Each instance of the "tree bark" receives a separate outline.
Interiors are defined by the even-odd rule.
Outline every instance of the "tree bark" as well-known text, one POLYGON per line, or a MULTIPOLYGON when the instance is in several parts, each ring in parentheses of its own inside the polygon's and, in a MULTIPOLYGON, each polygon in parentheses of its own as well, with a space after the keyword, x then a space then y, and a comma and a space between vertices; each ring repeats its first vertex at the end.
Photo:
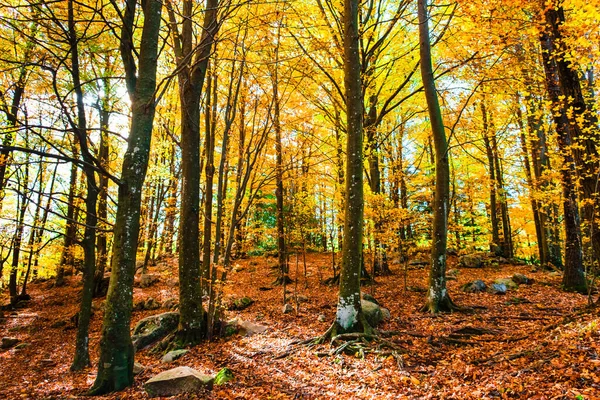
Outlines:
POLYGON ((442 311, 450 311, 456 307, 448 294, 445 275, 446 267, 446 259, 449 189, 449 171, 448 148, 443 121, 436 90, 432 64, 428 23, 427 0, 418 0, 419 34, 421 65, 421 73, 430 120, 435 151, 435 194, 434 198, 433 239, 431 257, 431 268, 429 278, 429 289, 423 310, 435 313, 442 311))
POLYGON ((124 16, 124 24, 121 33, 121 55, 125 66, 128 88, 132 104, 132 117, 127 149, 124 157, 120 184, 118 194, 118 205, 115 226, 111 277, 108 292, 101 336, 98 374, 89 394, 96 395, 122 390, 133 383, 134 351, 130 335, 130 326, 133 298, 133 285, 137 244, 140 226, 140 207, 143 182, 147 171, 155 109, 155 96, 159 33, 161 21, 162 2, 159 0, 143 2, 144 21, 139 50, 139 69, 136 74, 137 68, 133 60, 133 29, 136 12, 136 0, 127 0, 124 16))

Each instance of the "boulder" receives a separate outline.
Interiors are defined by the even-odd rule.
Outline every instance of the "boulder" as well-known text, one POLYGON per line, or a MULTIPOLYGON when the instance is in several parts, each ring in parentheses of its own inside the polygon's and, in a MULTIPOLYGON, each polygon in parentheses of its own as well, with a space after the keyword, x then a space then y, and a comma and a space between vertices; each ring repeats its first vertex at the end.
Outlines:
POLYGON ((518 289, 519 285, 511 278, 499 278, 494 281, 495 284, 504 285, 506 286, 507 290, 511 290, 518 289))
POLYGON ((512 277, 512 281, 513 281, 518 284, 531 284, 533 283, 533 279, 529 278, 523 274, 517 273, 515 273, 512 277))
POLYGON ((454 256, 458 255, 458 251, 455 249, 457 248, 449 247, 446 250, 446 254, 449 256, 454 256))
POLYGON ((326 316, 323 314, 319 314, 317 319, 318 319, 319 322, 326 322, 327 320, 326 316))
POLYGON ((481 257, 477 255, 473 254, 466 254, 468 255, 464 255, 459 258, 459 263, 462 267, 469 268, 481 268, 483 265, 483 261, 481 257))
POLYGON ((151 286, 155 283, 159 281, 159 277, 157 275, 149 274, 142 274, 140 278, 140 286, 144 288, 147 287, 151 286))
POLYGON ((382 311, 380 306, 370 301, 365 300, 361 300, 362 311, 368 323, 373 327, 377 326, 384 318, 382 311))
POLYGON ((13 337, 4 337, 1 339, 0 348, 3 349, 7 349, 12 347, 18 344, 21 341, 17 338, 13 337))
POLYGON ((301 303, 304 302, 308 302, 309 300, 307 296, 302 295, 298 295, 296 298, 297 302, 301 303))
POLYGON ((468 293, 478 293, 486 290, 487 286, 482 280, 476 280, 468 283, 462 286, 461 285, 461 290, 468 293))
POLYGON ((493 294, 504 295, 505 295, 507 291, 507 287, 505 284, 493 283, 490 287, 489 291, 493 294))
POLYGON ((134 329, 132 339, 134 347, 137 350, 141 349, 163 338, 176 329, 179 321, 179 312, 167 312, 161 314, 150 316, 140 320, 134 329))
POLYGON ((212 376, 205 375, 189 367, 182 366, 169 370, 163 372, 153 377, 144 384, 144 388, 150 397, 159 397, 175 396, 197 391, 204 388, 211 389, 214 381, 212 376))
POLYGON ((189 350, 181 349, 177 350, 174 350, 170 351, 163 356, 161 360, 162 363, 169 363, 174 361, 186 354, 189 350))
POLYGON ((447 277, 451 276, 457 278, 460 273, 460 271, 458 269, 454 268, 455 269, 451 269, 446 272, 447 277))

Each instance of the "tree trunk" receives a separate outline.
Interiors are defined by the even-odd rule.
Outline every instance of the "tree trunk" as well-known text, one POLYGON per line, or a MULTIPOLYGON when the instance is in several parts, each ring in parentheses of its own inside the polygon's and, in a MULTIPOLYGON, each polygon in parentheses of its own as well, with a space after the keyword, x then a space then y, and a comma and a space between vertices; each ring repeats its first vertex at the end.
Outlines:
POLYGON ((128 0, 124 16, 124 24, 121 34, 121 54, 125 66, 128 88, 131 100, 132 116, 127 149, 124 157, 120 184, 118 194, 118 205, 115 226, 111 277, 108 292, 101 336, 98 374, 89 394, 96 395, 121 390, 133 383, 134 351, 130 335, 130 326, 133 298, 133 285, 137 244, 140 226, 140 211, 142 188, 147 170, 155 109, 155 98, 158 43, 161 20, 162 3, 160 0, 143 2, 143 30, 139 47, 139 69, 136 74, 136 67, 133 60, 133 28, 136 12, 136 0, 128 0))
POLYGON ((346 151, 346 185, 344 205, 344 220, 342 261, 336 318, 330 334, 334 335, 349 332, 360 332, 371 333, 372 329, 366 320, 362 311, 360 293, 360 279, 362 262, 363 216, 364 207, 363 190, 363 122, 362 87, 360 72, 359 41, 358 0, 345 0, 343 16, 344 30, 343 34, 346 117, 347 126, 346 151))
POLYGON ((435 151, 435 166, 436 174, 434 203, 433 232, 433 239, 431 257, 431 268, 429 278, 429 287, 426 302, 422 310, 436 313, 443 311, 450 311, 455 308, 446 288, 446 257, 449 190, 449 171, 448 148, 441 111, 437 95, 432 65, 430 39, 429 34, 427 0, 418 0, 419 33, 421 66, 421 73, 429 114, 435 151))
POLYGON ((556 128, 558 145, 563 157, 563 166, 561 170, 561 174, 563 193, 563 207, 565 231, 565 259, 563 281, 563 286, 567 290, 585 293, 587 289, 587 285, 584 274, 581 241, 581 229, 574 182, 573 178, 576 174, 574 160, 570 150, 572 144, 569 124, 566 111, 560 99, 562 94, 559 84, 559 77, 556 64, 552 58, 554 47, 551 37, 544 32, 540 37, 547 89, 552 106, 554 123, 556 128))

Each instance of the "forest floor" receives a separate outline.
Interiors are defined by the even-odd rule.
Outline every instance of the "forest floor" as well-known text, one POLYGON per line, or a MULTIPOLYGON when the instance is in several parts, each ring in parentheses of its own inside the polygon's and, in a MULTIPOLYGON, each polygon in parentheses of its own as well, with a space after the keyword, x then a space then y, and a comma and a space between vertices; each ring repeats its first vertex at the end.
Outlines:
MULTIPOLYGON (((283 288, 271 286, 275 259, 259 257, 239 261, 225 288, 225 298, 248 296, 256 302, 242 311, 228 311, 227 316, 261 324, 269 328, 263 333, 247 337, 238 335, 201 344, 171 364, 161 363, 160 356, 142 350, 135 359, 147 368, 136 377, 134 386, 122 392, 103 397, 107 399, 146 399, 143 382, 162 371, 182 364, 212 375, 225 366, 231 369, 236 379, 210 391, 182 398, 311 399, 315 398, 358 399, 471 399, 494 398, 543 399, 600 399, 600 319, 597 309, 586 309, 587 296, 561 292, 559 275, 533 270, 531 266, 504 265, 477 269, 461 269, 457 279, 447 283, 454 302, 469 309, 464 311, 434 316, 418 311, 424 301, 427 273, 424 269, 409 269, 405 287, 404 265, 392 265, 393 276, 376 278, 377 284, 363 288, 391 311, 391 319, 378 326, 381 331, 398 331, 388 339, 401 349, 396 356, 328 354, 332 347, 327 344, 315 347, 290 345, 295 342, 320 335, 327 330, 335 316, 337 288, 319 284, 320 280, 331 276, 330 254, 309 254, 305 281, 302 263, 297 268, 294 258, 291 264, 291 278, 298 271, 298 282, 287 286, 293 300, 298 295, 303 300, 295 311, 287 314, 282 313, 283 288), (475 279, 483 279, 488 285, 496 278, 509 277, 521 272, 535 281, 502 295, 461 292, 460 286, 475 279), (480 328, 484 335, 462 336, 451 333, 466 327, 480 328)), ((96 311, 91 325, 90 340, 94 367, 78 373, 68 371, 74 350, 76 330, 69 318, 77 313, 81 277, 73 277, 65 287, 53 288, 51 281, 30 285, 32 299, 28 306, 9 315, 0 325, 0 337, 15 336, 28 347, 0 351, 0 399, 80 399, 95 379, 102 312, 96 311)), ((160 282, 148 288, 134 288, 134 302, 150 297, 160 302, 177 296, 178 289, 172 282, 177 275, 174 260, 151 269, 162 277, 160 282)), ((133 323, 146 316, 166 311, 162 310, 134 312, 133 323)), ((449 268, 454 268, 455 259, 451 257, 449 268)), ((97 307, 104 299, 94 299, 97 307)))

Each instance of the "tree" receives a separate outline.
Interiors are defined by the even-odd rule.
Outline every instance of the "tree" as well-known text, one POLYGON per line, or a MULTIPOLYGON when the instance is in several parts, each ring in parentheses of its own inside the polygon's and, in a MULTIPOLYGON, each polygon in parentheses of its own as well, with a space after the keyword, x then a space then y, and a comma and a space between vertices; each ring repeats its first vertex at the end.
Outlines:
POLYGON ((193 15, 193 1, 187 0, 183 2, 182 29, 179 33, 174 7, 170 2, 168 8, 170 25, 173 35, 174 47, 178 70, 179 95, 181 104, 181 150, 182 184, 180 219, 179 252, 180 309, 180 318, 178 330, 178 340, 181 345, 195 344, 205 337, 205 326, 203 318, 202 297, 202 287, 207 285, 208 271, 200 271, 200 235, 199 230, 200 216, 200 99, 211 52, 220 24, 217 19, 219 0, 207 0, 200 41, 194 46, 193 15), (199 281, 202 276, 203 282, 199 281))
POLYGON ((431 249, 431 267, 429 277, 429 288, 426 301, 423 310, 435 313, 442 311, 451 311, 456 308, 449 296, 446 286, 446 257, 449 198, 449 183, 450 179, 448 155, 448 148, 443 121, 436 90, 432 63, 428 21, 427 0, 418 0, 419 33, 421 65, 421 73, 429 115, 435 151, 435 191, 433 216, 433 241, 431 249))
POLYGON ((137 0, 127 0, 122 22, 120 41, 120 50, 125 69, 127 86, 131 102, 132 116, 127 149, 124 157, 118 193, 118 203, 114 234, 113 256, 111 262, 111 274, 102 329, 97 377, 89 393, 95 395, 120 390, 133 384, 134 351, 130 335, 130 325, 133 297, 133 281, 140 224, 139 222, 142 187, 147 169, 152 133, 155 109, 155 96, 159 35, 161 22, 162 0, 144 2, 142 6, 144 17, 137 65, 134 56, 134 26, 137 4, 137 0))
POLYGON ((337 309, 335 322, 330 330, 332 337, 342 333, 357 332, 372 333, 373 329, 366 320, 361 308, 360 280, 362 261, 363 216, 364 205, 363 182, 363 116, 362 89, 360 73, 358 10, 359 6, 358 0, 344 0, 343 22, 344 26, 343 34, 345 93, 347 133, 346 146, 346 184, 344 208, 345 215, 344 224, 344 237, 337 309))

